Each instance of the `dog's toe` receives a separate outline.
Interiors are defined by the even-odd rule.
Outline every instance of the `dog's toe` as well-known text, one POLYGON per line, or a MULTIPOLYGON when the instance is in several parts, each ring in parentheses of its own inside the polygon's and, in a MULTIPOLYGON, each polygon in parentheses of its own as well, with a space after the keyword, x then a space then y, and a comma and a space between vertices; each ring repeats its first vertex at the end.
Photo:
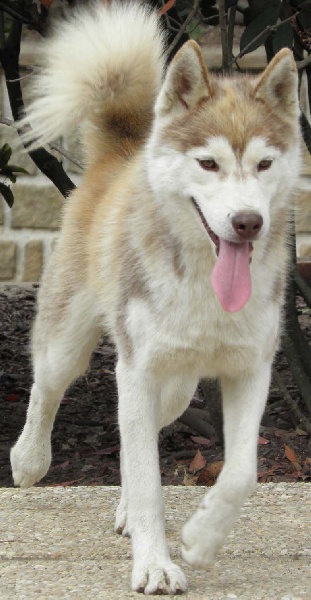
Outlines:
POLYGON ((147 565, 140 567, 134 567, 132 581, 132 587, 134 591, 145 593, 146 595, 153 594, 180 594, 186 591, 187 587, 187 582, 183 571, 176 565, 170 561, 163 564, 157 564, 147 565))

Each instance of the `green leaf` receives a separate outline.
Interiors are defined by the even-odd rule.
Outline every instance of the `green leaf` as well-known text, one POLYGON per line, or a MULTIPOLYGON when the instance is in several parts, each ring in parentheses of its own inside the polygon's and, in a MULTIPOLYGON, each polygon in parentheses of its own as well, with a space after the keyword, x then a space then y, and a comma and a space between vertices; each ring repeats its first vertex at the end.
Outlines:
POLYGON ((1 147, 0 152, 0 169, 1 169, 6 166, 10 159, 12 152, 11 148, 10 148, 9 144, 6 143, 1 147))
POLYGON ((203 30, 201 26, 200 28, 200 25, 197 25, 195 28, 190 31, 189 30, 189 35, 191 38, 192 39, 196 41, 199 41, 203 34, 203 30))
POLYGON ((275 33, 273 37, 273 49, 275 54, 280 50, 285 47, 291 49, 293 44, 293 31, 291 23, 287 22, 280 26, 275 33))
POLYGON ((16 177, 12 171, 10 167, 11 166, 6 166, 0 170, 0 174, 4 176, 9 178, 13 184, 14 183, 16 182, 16 177))
POLYGON ((264 30, 269 26, 275 25, 278 19, 280 10, 280 3, 273 3, 267 8, 255 19, 248 25, 241 36, 240 45, 240 53, 250 44, 245 54, 253 51, 265 42, 271 32, 264 30), (258 38, 252 44, 253 38, 258 38))
POLYGON ((0 182, 0 193, 3 197, 4 199, 7 203, 10 208, 13 206, 14 201, 14 197, 12 192, 9 186, 5 185, 4 183, 0 182))
POLYGON ((280 4, 280 0, 250 0, 249 5, 244 11, 244 22, 246 26, 248 25, 264 12, 269 6, 276 6, 276 4, 280 4))
POLYGON ((19 167, 15 165, 10 164, 9 167, 10 170, 14 173, 21 173, 29 175, 29 172, 25 169, 21 167, 19 167))

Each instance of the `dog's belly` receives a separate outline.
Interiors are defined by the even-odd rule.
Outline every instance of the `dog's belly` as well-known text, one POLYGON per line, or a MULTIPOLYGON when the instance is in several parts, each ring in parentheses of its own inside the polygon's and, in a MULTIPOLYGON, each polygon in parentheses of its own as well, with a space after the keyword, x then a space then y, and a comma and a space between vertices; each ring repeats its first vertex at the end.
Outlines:
POLYGON ((245 371, 255 369, 260 360, 260 353, 256 347, 236 345, 230 346, 224 346, 220 345, 216 346, 211 343, 210 348, 202 349, 195 349, 183 347, 170 347, 164 346, 150 351, 148 363, 152 366, 152 371, 158 374, 177 375, 178 373, 195 375, 199 378, 208 377, 234 376, 240 374, 245 371))

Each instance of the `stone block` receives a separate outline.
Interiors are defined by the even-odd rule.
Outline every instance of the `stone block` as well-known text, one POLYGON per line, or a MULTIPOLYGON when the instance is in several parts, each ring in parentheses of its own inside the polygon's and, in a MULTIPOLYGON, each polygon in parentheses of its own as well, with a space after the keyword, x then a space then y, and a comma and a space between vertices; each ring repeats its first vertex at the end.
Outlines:
POLYGON ((304 258, 307 257, 311 259, 311 235, 309 236, 307 236, 299 245, 299 256, 300 258, 304 258))
MULTIPOLYGON (((300 274, 305 280, 307 284, 311 287, 311 255, 307 256, 309 257, 303 257, 299 259, 298 260, 298 267, 300 274)), ((311 243, 310 245, 310 252, 311 250, 311 243)))
POLYGON ((24 266, 23 277, 23 281, 27 282, 32 281, 38 281, 41 275, 43 263, 43 244, 41 240, 32 240, 27 243, 25 247, 24 266))
POLYGON ((15 128, 0 124, 0 148, 3 144, 8 143, 11 147, 13 152, 10 161, 10 163, 23 168, 30 174, 28 175, 34 175, 37 171, 35 163, 31 159, 21 143, 18 135, 15 128))
POLYGON ((6 240, 0 240, 0 280, 4 281, 8 281, 13 279, 15 274, 16 266, 16 244, 14 241, 6 240))
POLYGON ((63 197, 57 189, 52 185, 37 185, 15 184, 13 191, 15 200, 12 210, 12 227, 17 229, 20 228, 44 229, 53 230, 58 229, 60 225, 61 211, 63 204, 63 197))
POLYGON ((310 191, 301 190, 298 195, 296 199, 295 221, 296 229, 296 233, 307 232, 311 232, 311 188, 310 191))

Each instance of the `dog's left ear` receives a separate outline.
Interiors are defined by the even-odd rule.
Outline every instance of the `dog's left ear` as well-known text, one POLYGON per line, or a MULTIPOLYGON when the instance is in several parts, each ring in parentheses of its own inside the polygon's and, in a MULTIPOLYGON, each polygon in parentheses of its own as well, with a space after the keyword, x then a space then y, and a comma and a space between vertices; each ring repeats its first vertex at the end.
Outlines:
POLYGON ((269 105, 272 109, 277 110, 283 114, 283 116, 292 119, 297 119, 299 115, 298 84, 298 75, 296 65, 292 53, 289 49, 285 48, 276 54, 261 76, 255 88, 254 93, 255 98, 264 102, 269 105))
POLYGON ((192 40, 185 43, 175 56, 168 68, 164 82, 156 103, 156 114, 163 116, 188 110, 197 106, 203 101, 207 99, 213 95, 213 87, 204 60, 201 50, 197 43, 192 40))

